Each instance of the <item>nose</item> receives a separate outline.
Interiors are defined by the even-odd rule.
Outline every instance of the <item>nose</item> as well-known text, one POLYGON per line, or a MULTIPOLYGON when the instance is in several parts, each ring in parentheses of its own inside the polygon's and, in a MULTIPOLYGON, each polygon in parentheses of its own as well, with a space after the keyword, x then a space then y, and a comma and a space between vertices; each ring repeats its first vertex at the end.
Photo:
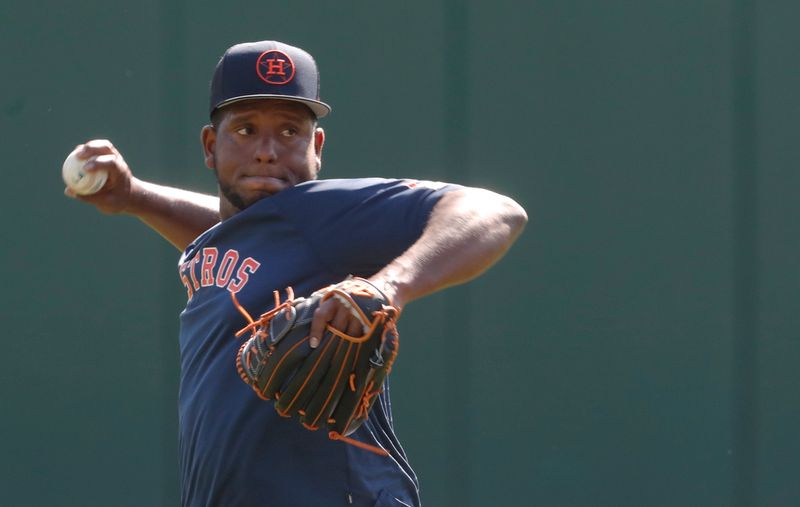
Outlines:
POLYGON ((277 142, 271 135, 264 135, 259 140, 256 146, 254 155, 257 162, 261 164, 272 164, 276 162, 277 158, 277 142))

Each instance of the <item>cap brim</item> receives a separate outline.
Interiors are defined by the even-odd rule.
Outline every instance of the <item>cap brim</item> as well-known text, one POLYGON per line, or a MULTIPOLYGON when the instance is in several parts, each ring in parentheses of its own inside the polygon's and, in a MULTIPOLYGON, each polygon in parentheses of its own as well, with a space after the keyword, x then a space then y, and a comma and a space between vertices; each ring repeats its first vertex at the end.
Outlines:
POLYGON ((279 99, 303 103, 309 107, 318 119, 324 117, 331 112, 331 107, 323 102, 294 96, 290 96, 275 94, 255 94, 253 95, 249 95, 234 97, 226 100, 218 104, 214 107, 214 110, 235 103, 248 100, 259 99, 279 99))

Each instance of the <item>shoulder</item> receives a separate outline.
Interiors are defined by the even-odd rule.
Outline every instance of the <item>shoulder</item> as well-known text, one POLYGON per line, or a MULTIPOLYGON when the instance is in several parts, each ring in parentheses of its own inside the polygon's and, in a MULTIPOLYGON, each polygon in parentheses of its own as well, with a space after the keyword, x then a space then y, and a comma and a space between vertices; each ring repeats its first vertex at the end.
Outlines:
POLYGON ((390 188, 399 184, 404 180, 381 178, 374 177, 370 178, 355 178, 323 179, 310 181, 298 185, 293 189, 299 193, 305 193, 309 194, 335 192, 346 193, 365 191, 375 191, 386 188, 390 188))
POLYGON ((429 193, 453 190, 461 187, 456 185, 443 182, 413 179, 385 178, 372 177, 371 178, 333 179, 314 180, 300 184, 292 189, 295 196, 304 195, 311 197, 329 196, 335 198, 364 199, 377 196, 409 195, 421 193, 429 193))

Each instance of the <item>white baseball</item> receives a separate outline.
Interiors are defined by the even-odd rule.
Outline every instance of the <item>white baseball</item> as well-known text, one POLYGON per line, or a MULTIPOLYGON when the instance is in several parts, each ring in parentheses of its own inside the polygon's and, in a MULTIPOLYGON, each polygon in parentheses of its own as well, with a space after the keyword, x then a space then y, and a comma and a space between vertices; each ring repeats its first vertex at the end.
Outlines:
POLYGON ((104 185, 108 176, 107 171, 103 170, 99 170, 88 173, 83 170, 87 160, 78 158, 77 153, 80 150, 77 148, 68 155, 63 164, 62 171, 62 177, 67 186, 73 190, 76 194, 83 195, 93 194, 99 191, 104 185))

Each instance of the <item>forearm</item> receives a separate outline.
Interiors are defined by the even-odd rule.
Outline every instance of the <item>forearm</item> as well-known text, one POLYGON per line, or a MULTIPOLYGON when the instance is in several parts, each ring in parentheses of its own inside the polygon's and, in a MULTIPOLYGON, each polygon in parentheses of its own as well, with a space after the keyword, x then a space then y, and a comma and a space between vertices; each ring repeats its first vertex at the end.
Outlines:
POLYGON ((142 181, 134 178, 131 184, 131 204, 125 209, 125 213, 135 216, 163 237, 181 251, 187 247, 198 235, 219 222, 219 201, 217 197, 142 181))
POLYGON ((212 196, 146 182, 134 177, 125 159, 109 140, 97 139, 75 147, 78 158, 86 161, 83 169, 88 172, 105 171, 107 175, 106 183, 100 191, 92 194, 80 195, 68 187, 64 189, 66 196, 94 206, 100 211, 107 214, 125 213, 137 217, 180 250, 184 250, 196 237, 209 228, 219 222, 219 198, 212 196))
POLYGON ((522 231, 527 221, 527 214, 514 200, 485 190, 469 188, 451 192, 443 196, 436 205, 420 238, 406 251, 371 278, 382 288, 398 307, 402 307, 409 302, 450 286, 465 282, 476 277, 485 271, 505 254, 522 231))

